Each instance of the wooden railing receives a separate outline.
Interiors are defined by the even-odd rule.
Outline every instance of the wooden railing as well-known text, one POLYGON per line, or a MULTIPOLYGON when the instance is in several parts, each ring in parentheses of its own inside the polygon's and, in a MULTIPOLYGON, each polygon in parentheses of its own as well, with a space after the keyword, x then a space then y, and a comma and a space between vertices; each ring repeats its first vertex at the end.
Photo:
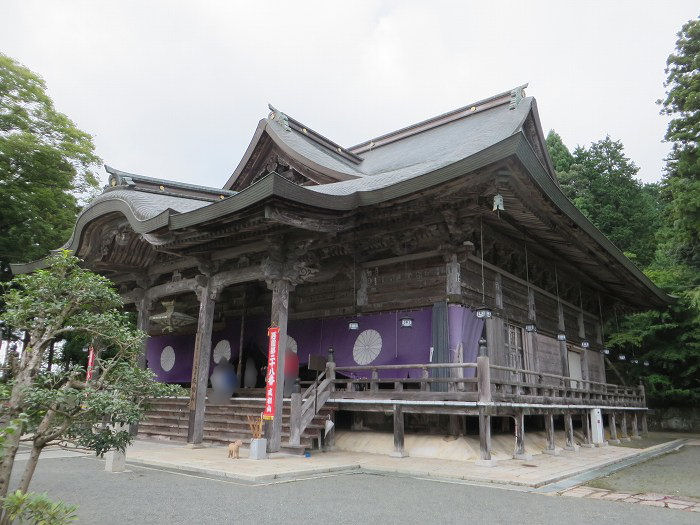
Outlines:
POLYGON ((335 366, 332 360, 328 362, 326 370, 301 393, 292 394, 291 430, 290 443, 298 444, 302 432, 330 397, 373 400, 382 398, 414 400, 455 400, 468 402, 543 405, 613 406, 627 408, 646 407, 644 386, 632 387, 579 379, 541 372, 490 364, 487 356, 479 356, 476 363, 406 364, 398 365, 335 366), (402 377, 380 378, 381 371, 408 373, 412 371, 420 372, 420 377, 402 377), (464 378, 464 369, 475 369, 475 377, 464 378), (446 371, 445 377, 431 377, 431 371, 446 371))
POLYGON ((299 445, 302 433, 311 422, 318 412, 324 405, 330 396, 334 388, 334 381, 335 375, 333 361, 327 363, 326 370, 321 373, 306 389, 303 393, 297 392, 292 393, 291 400, 290 425, 290 436, 289 443, 292 445, 299 445))
POLYGON ((643 387, 631 387, 580 379, 516 368, 493 365, 488 368, 498 374, 491 374, 491 389, 494 400, 546 404, 568 404, 641 407, 645 407, 645 395, 643 387))
POLYGON ((541 404, 615 406, 645 407, 645 397, 643 387, 632 387, 572 378, 558 375, 490 364, 488 357, 479 357, 476 363, 457 363, 348 366, 335 367, 336 373, 351 377, 337 377, 334 382, 337 391, 347 393, 352 392, 354 397, 370 397, 379 394, 410 392, 414 393, 431 391, 436 394, 441 390, 448 393, 449 400, 461 397, 466 401, 471 400, 502 402, 541 404), (406 378, 380 378, 380 371, 420 371, 420 377, 406 378), (430 370, 449 370, 447 377, 431 377, 430 370), (463 369, 476 369, 475 378, 464 378, 463 369), (366 377, 352 377, 355 373, 366 377))
POLYGON ((335 367, 336 372, 353 376, 357 372, 368 373, 369 377, 336 378, 334 382, 336 387, 340 387, 346 391, 367 391, 374 392, 388 388, 397 391, 410 390, 429 391, 431 385, 446 385, 448 392, 476 392, 477 378, 466 378, 457 371, 462 371, 466 368, 476 368, 476 363, 446 363, 442 364, 353 366, 335 367), (379 378, 379 371, 420 371, 421 376, 413 378, 379 378), (430 370, 447 370, 451 373, 449 377, 430 377, 430 370))

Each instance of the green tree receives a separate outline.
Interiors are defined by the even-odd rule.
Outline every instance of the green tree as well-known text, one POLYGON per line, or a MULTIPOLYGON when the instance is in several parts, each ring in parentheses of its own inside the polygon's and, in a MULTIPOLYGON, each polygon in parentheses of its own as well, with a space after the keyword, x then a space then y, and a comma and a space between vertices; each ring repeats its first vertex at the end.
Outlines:
POLYGON ((645 186, 635 178, 639 168, 625 155, 622 143, 609 137, 594 143, 588 148, 578 147, 569 155, 559 136, 551 131, 547 139, 550 155, 556 156, 558 164, 563 170, 556 169, 562 190, 592 223, 632 260, 641 267, 648 265, 653 258, 656 247, 655 235, 659 222, 659 209, 656 201, 657 185, 645 186))
POLYGON ((143 417, 145 406, 149 398, 178 393, 180 388, 155 382, 152 372, 137 367, 137 359, 145 334, 135 329, 129 315, 122 311, 122 300, 108 279, 80 267, 78 259, 65 252, 52 257, 49 267, 27 275, 19 275, 8 284, 4 299, 7 306, 1 318, 12 326, 25 326, 29 334, 29 345, 23 350, 11 385, 2 397, 2 456, 0 464, 0 497, 6 496, 17 450, 21 439, 31 441, 32 447, 18 489, 26 493, 42 448, 55 439, 72 440, 101 454, 111 448, 123 449, 131 439, 128 431, 105 425, 97 433, 93 430, 107 414, 115 424, 131 424, 143 417), (69 334, 82 334, 97 350, 93 380, 85 381, 85 368, 73 367, 59 374, 42 372, 43 359, 52 341, 59 340, 69 334))
POLYGON ((700 154, 698 147, 700 136, 700 18, 687 22, 678 34, 675 52, 668 57, 666 70, 667 78, 664 85, 667 89, 666 98, 658 102, 662 105, 662 113, 672 116, 664 138, 672 144, 672 151, 667 161, 666 173, 662 182, 662 193, 667 203, 665 228, 659 233, 667 251, 678 261, 686 263, 696 270, 700 269, 699 237, 700 233, 700 154))
POLYGON ((77 128, 69 118, 56 110, 52 101, 46 93, 46 84, 40 77, 0 52, 0 199, 3 204, 0 208, 0 281, 9 279, 9 263, 38 259, 67 240, 72 229, 79 206, 78 198, 96 189, 98 183, 91 169, 99 159, 95 154, 91 136, 77 128))
POLYGON ((546 145, 554 167, 557 173, 564 173, 569 171, 574 162, 574 158, 570 151, 564 144, 560 135, 553 130, 550 130, 546 138, 546 145))
POLYGON ((700 20, 695 19, 685 24, 679 34, 675 53, 669 56, 667 63, 666 98, 660 101, 663 113, 673 117, 667 129, 666 138, 672 145, 672 151, 667 160, 666 172, 659 186, 649 190, 658 195, 661 224, 657 232, 658 247, 653 260, 644 272, 658 285, 678 299, 665 310, 646 312, 627 316, 621 320, 620 326, 610 337, 610 344, 620 352, 635 356, 642 362, 649 361, 649 368, 629 363, 624 365, 631 380, 644 380, 651 403, 659 405, 685 405, 696 406, 700 401, 700 254, 698 250, 698 233, 700 229, 700 157, 698 153, 698 140, 700 132, 700 20))

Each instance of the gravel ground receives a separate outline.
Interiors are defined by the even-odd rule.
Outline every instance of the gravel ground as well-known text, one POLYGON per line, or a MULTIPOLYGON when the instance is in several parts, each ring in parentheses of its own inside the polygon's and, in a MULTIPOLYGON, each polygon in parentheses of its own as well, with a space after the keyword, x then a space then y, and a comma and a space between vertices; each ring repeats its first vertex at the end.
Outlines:
POLYGON ((589 486, 611 490, 617 492, 635 493, 646 492, 688 497, 700 500, 700 446, 685 446, 679 450, 628 468, 588 483, 589 486))
POLYGON ((543 524, 564 521, 568 524, 643 523, 697 524, 697 514, 688 512, 597 500, 568 498, 463 484, 360 474, 318 478, 302 481, 253 486, 132 466, 129 473, 113 474, 104 472, 104 462, 90 457, 48 458, 40 461, 30 490, 49 493, 52 497, 80 505, 78 523, 107 525, 128 523, 153 524, 294 523, 314 522, 353 523, 524 523, 543 524))

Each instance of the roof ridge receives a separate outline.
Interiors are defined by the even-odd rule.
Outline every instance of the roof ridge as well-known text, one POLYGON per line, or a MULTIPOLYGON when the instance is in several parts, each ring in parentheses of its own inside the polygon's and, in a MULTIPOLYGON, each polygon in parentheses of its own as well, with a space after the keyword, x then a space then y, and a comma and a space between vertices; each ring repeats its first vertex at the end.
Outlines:
POLYGON ((514 109, 525 96, 524 89, 529 85, 526 83, 509 90, 427 119, 365 141, 349 148, 350 152, 358 154, 374 149, 440 126, 482 111, 508 103, 510 104, 510 109, 514 109))
POLYGON ((189 198, 209 200, 221 199, 236 194, 235 191, 162 179, 145 176, 122 171, 105 164, 104 168, 110 175, 108 185, 108 189, 113 189, 126 186, 136 190, 170 195, 185 198, 189 198))
POLYGON ((270 104, 267 104, 271 112, 268 118, 279 123, 286 131, 293 129, 298 132, 303 134, 313 141, 345 159, 355 164, 360 164, 363 159, 358 155, 343 147, 281 111, 277 109, 270 104))

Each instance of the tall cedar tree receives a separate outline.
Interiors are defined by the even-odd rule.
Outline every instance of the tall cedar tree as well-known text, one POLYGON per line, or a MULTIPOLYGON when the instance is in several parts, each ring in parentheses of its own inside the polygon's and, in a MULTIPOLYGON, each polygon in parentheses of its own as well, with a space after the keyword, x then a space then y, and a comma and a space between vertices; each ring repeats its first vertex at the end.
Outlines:
POLYGON ((547 146, 554 163, 563 192, 584 214, 599 229, 620 249, 641 268, 647 266, 653 258, 656 246, 655 233, 658 227, 659 213, 655 200, 656 188, 643 185, 636 177, 639 168, 625 154, 623 144, 608 137, 592 144, 589 148, 577 147, 572 154, 563 143, 559 135, 550 130, 547 139, 547 146))
MULTIPOLYGON (((637 365, 629 359, 618 365, 630 383, 645 382, 649 402, 655 406, 697 405, 700 400, 700 255, 698 248, 698 237, 700 230, 700 155, 698 151, 698 140, 700 133, 700 20, 693 20, 685 24, 678 36, 675 53, 669 56, 667 63, 666 98, 660 101, 662 113, 672 116, 665 138, 672 144, 672 151, 667 161, 666 172, 660 184, 647 184, 642 189, 644 198, 650 200, 659 222, 656 232, 657 249, 643 271, 657 284, 677 300, 665 310, 644 312, 623 317, 609 327, 607 341, 617 355, 623 353, 637 358, 637 365)), ((587 170, 576 167, 576 158, 560 176, 563 188, 576 204, 588 205, 587 179, 579 175, 587 170)), ((547 142, 554 159, 568 159, 566 149, 557 134, 551 132, 547 142)), ((589 206, 586 213, 606 235, 611 235, 604 221, 592 216, 595 206, 589 206)), ((577 150, 572 157, 587 157, 589 152, 577 150)), ((645 261, 649 255, 644 254, 637 262, 645 261)), ((558 164, 559 169, 566 169, 566 164, 558 164)), ((598 164, 599 169, 605 169, 605 164, 598 164)))

